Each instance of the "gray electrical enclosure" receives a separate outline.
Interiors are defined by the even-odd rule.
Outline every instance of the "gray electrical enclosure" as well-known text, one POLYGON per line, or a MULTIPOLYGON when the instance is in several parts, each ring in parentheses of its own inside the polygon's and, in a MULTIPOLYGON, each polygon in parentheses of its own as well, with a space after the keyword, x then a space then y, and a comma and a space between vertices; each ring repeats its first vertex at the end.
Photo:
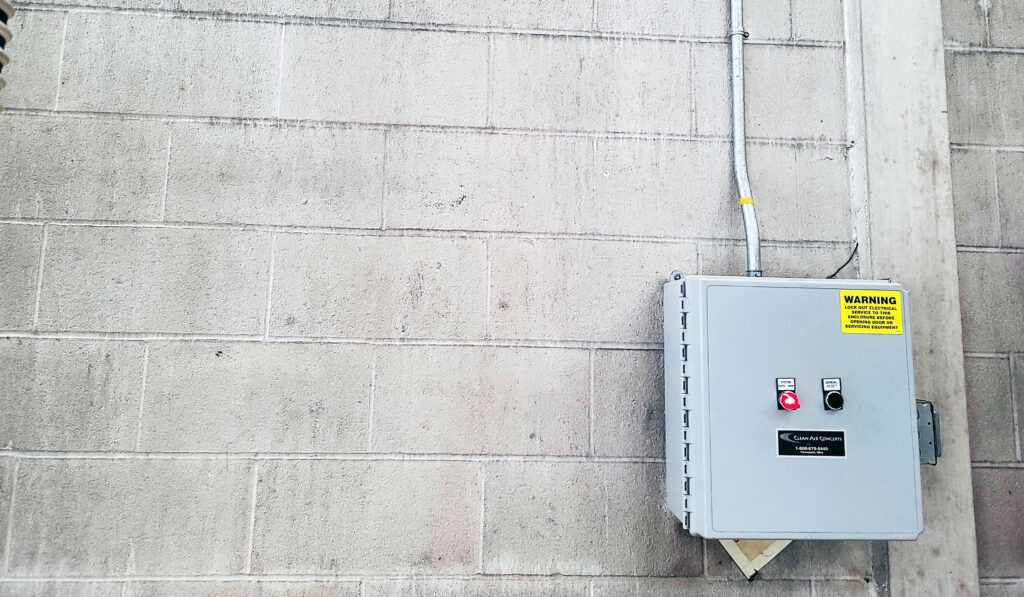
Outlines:
POLYGON ((885 281, 779 279, 774 278, 691 276, 670 281, 664 285, 667 492, 670 509, 695 536, 726 539, 915 539, 923 529, 917 419, 907 293, 898 284, 885 281))

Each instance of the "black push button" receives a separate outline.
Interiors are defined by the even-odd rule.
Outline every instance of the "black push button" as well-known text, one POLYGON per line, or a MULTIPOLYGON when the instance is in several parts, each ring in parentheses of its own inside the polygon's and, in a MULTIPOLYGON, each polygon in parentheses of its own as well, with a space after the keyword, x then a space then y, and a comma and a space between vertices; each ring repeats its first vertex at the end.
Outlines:
POLYGON ((841 379, 837 378, 822 378, 822 385, 823 404, 826 411, 836 411, 843 410, 844 404, 844 400, 842 394, 841 379))
POLYGON ((835 411, 842 410, 844 402, 842 394, 838 391, 830 391, 825 394, 824 399, 824 408, 828 411, 835 411))

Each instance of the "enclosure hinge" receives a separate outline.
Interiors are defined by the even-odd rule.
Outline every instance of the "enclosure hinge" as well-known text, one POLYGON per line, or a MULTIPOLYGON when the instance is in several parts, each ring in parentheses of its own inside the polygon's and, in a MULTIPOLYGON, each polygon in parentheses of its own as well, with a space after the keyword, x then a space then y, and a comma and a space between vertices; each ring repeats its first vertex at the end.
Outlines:
POLYGON ((927 401, 916 400, 917 424, 919 438, 920 464, 936 465, 938 458, 942 456, 939 416, 935 410, 932 403, 927 401))

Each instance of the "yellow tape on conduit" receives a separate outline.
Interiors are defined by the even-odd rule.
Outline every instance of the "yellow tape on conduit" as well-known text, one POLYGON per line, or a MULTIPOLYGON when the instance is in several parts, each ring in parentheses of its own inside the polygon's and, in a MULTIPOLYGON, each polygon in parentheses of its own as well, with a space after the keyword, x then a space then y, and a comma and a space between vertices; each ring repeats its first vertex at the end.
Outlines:
POLYGON ((741 205, 751 204, 755 203, 754 202, 753 198, 747 197, 741 197, 739 201, 741 205))

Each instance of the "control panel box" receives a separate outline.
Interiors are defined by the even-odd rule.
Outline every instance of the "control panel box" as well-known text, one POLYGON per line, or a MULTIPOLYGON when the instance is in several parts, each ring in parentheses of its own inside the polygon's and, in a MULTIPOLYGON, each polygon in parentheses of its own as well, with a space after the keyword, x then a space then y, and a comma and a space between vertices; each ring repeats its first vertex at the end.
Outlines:
POLYGON ((901 285, 886 281, 785 279, 773 278, 689 276, 668 281, 664 287, 664 317, 667 491, 669 507, 694 535, 723 539, 916 539, 923 527, 917 421, 908 298, 901 285))

